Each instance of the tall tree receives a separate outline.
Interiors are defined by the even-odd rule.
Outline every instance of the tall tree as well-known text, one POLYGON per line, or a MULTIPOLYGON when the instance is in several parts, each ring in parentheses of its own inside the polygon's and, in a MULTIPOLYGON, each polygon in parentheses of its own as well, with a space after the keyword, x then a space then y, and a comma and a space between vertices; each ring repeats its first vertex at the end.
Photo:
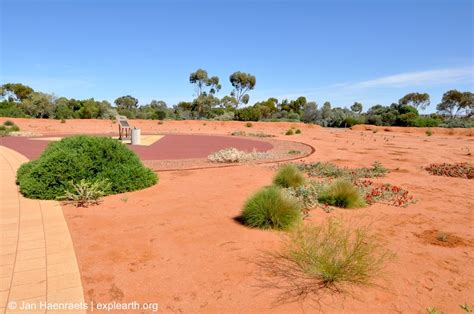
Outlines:
POLYGON ((455 90, 450 90, 443 94, 441 102, 436 107, 438 111, 442 114, 446 114, 453 118, 463 113, 467 116, 472 116, 474 112, 474 94, 471 92, 462 92, 455 90))
POLYGON ((207 94, 213 95, 221 89, 221 85, 219 83, 219 78, 216 76, 209 77, 207 71, 203 69, 199 69, 190 74, 189 81, 190 83, 195 85, 196 92, 196 96, 199 97, 202 95, 209 95, 207 94), (210 89, 207 92, 205 89, 206 87, 210 89))
POLYGON ((424 110, 430 103, 430 98, 429 94, 425 93, 409 93, 400 99, 399 102, 400 105, 409 105, 414 107, 418 109, 424 110))
POLYGON ((116 99, 114 102, 118 109, 122 109, 133 110, 137 108, 138 106, 138 99, 135 98, 129 95, 125 96, 122 96, 116 99))
POLYGON ((354 102, 354 104, 349 108, 354 112, 359 114, 361 113, 363 109, 363 105, 362 104, 358 102, 354 102))
POLYGON ((31 87, 24 85, 20 83, 8 83, 1 86, 0 87, 0 94, 2 97, 6 97, 10 101, 22 101, 28 98, 32 95, 34 91, 31 87))
POLYGON ((237 106, 243 104, 248 104, 249 100, 249 96, 247 93, 248 91, 253 90, 256 84, 256 77, 248 73, 237 71, 230 75, 230 81, 234 89, 231 94, 231 96, 235 97, 237 101, 237 106))

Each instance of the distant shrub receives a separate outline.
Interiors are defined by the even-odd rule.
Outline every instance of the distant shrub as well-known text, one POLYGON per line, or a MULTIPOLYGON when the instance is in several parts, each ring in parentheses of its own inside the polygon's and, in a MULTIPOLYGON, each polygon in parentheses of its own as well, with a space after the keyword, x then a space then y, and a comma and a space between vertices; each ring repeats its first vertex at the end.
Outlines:
POLYGON ((110 138, 91 136, 74 136, 55 142, 51 142, 39 158, 22 165, 17 172, 17 181, 20 187, 20 191, 27 197, 41 199, 53 199, 64 196, 68 190, 72 193, 70 182, 78 183, 82 180, 90 182, 98 182, 104 180, 110 181, 110 188, 106 194, 113 194, 142 189, 157 183, 157 175, 152 171, 144 166, 136 154, 118 141, 110 138))
POLYGON ((300 129, 296 129, 295 132, 295 134, 301 134, 301 130, 300 129))
POLYGON ((439 126, 442 122, 442 120, 430 117, 417 117, 414 121, 414 126, 419 127, 435 127, 439 126))
POLYGON ((66 120, 65 119, 61 119, 60 122, 61 123, 66 123, 66 120))
POLYGON ((348 283, 362 285, 370 283, 376 276, 380 275, 385 264, 392 259, 394 255, 384 247, 378 239, 370 231, 367 227, 349 228, 339 221, 331 219, 319 226, 302 226, 292 231, 285 242, 284 249, 281 257, 295 265, 305 278, 311 278, 325 286, 331 286, 348 283))
POLYGON ((249 128, 253 127, 253 124, 250 122, 248 122, 244 125, 249 128))
POLYGON ((10 127, 9 130, 11 132, 16 132, 20 131, 20 128, 16 125, 14 125, 10 127))
POLYGON ((366 205, 362 196, 359 191, 357 187, 353 185, 350 181, 344 180, 337 180, 331 184, 319 194, 318 202, 324 203, 328 205, 345 208, 356 208, 363 207, 366 205))
POLYGON ((12 120, 7 120, 2 124, 5 126, 11 126, 15 125, 14 122, 10 121, 12 120))
POLYGON ((246 203, 243 210, 241 218, 244 224, 248 226, 264 229, 278 229, 285 230, 292 227, 301 220, 300 204, 297 200, 286 195, 277 187, 271 186, 273 187, 267 187, 259 191, 251 197, 246 203))
POLYGON ((433 132, 430 130, 428 130, 424 133, 428 136, 432 136, 433 132))
POLYGON ((72 187, 72 191, 67 191, 63 197, 57 198, 61 200, 66 200, 72 203, 78 207, 86 207, 93 204, 98 204, 101 198, 106 195, 107 192, 110 188, 110 183, 106 180, 102 180, 94 182, 86 181, 85 179, 81 179, 78 183, 71 183, 72 187))
POLYGON ((293 135, 294 133, 293 129, 288 129, 285 134, 286 135, 293 135))
POLYGON ((296 166, 292 165, 285 165, 279 169, 276 175, 273 180, 273 183, 278 186, 286 188, 289 187, 297 187, 302 185, 305 183, 305 179, 304 175, 300 172, 296 166))
POLYGON ((291 150, 287 152, 289 153, 287 154, 292 155, 300 155, 302 152, 298 150, 291 150))

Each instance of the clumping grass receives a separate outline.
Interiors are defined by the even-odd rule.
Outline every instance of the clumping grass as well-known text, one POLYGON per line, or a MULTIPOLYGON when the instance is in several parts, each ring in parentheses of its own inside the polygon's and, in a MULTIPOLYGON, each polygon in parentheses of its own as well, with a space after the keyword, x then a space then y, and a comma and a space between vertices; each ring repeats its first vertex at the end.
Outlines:
POLYGON ((304 175, 300 172, 296 166, 289 164, 280 168, 277 173, 273 180, 273 183, 278 186, 285 188, 292 187, 298 187, 303 185, 306 181, 304 175))
POLYGON ((432 136, 433 132, 430 130, 428 130, 424 133, 428 136, 432 136))
POLYGON ((283 193, 279 187, 271 186, 262 189, 252 196, 250 198, 245 205, 241 217, 243 223, 247 226, 264 229, 274 229, 285 230, 289 229, 301 221, 301 207, 299 202, 295 199, 290 197, 283 193))
POLYGON ((249 128, 253 127, 253 124, 250 122, 248 122, 244 125, 249 128))
POLYGON ((285 134, 286 135, 293 135, 294 133, 293 129, 288 129, 285 134))
POLYGON ((2 124, 5 126, 11 126, 15 125, 14 122, 10 121, 12 120, 7 120, 2 124))
POLYGON ((328 205, 345 208, 357 208, 364 207, 366 204, 363 197, 360 193, 358 188, 349 181, 343 179, 337 180, 332 183, 319 194, 318 201, 328 205))
POLYGON ((299 129, 297 129, 293 132, 295 132, 295 134, 301 134, 301 130, 299 129))
POLYGON ((292 155, 300 155, 302 152, 298 150, 291 150, 287 152, 289 153, 287 154, 292 155))
POLYGON ((361 178, 366 178, 383 177, 390 171, 377 161, 372 164, 372 167, 351 168, 345 167, 340 167, 331 163, 327 162, 320 162, 309 164, 302 164, 298 165, 299 169, 305 172, 310 176, 319 177, 324 177, 339 178, 344 177, 349 179, 354 180, 361 178))
POLYGON ((61 200, 66 200, 74 204, 78 207, 86 207, 93 204, 98 204, 101 198, 106 195, 111 186, 108 180, 100 180, 93 182, 88 181, 82 178, 78 183, 71 183, 72 190, 67 190, 63 197, 57 197, 61 200))
POLYGON ((14 125, 10 127, 9 131, 12 132, 16 132, 20 131, 20 128, 16 125, 14 125))
POLYGON ((61 123, 66 123, 66 120, 65 119, 61 119, 60 122, 61 123))
POLYGON ((325 223, 318 226, 305 225, 291 231, 286 241, 282 256, 295 265, 305 275, 316 280, 326 286, 331 286, 349 283, 353 284, 366 285, 370 284, 373 278, 381 274, 383 267, 394 255, 383 247, 379 241, 370 231, 368 227, 347 228, 341 221, 330 219, 325 223))

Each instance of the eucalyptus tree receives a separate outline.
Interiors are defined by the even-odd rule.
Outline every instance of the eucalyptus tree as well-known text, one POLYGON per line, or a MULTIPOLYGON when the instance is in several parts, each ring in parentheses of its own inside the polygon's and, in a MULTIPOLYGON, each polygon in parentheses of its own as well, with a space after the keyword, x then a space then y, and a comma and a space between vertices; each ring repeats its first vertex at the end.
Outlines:
POLYGON ((430 98, 429 94, 425 93, 409 93, 400 99, 399 102, 400 105, 409 105, 414 107, 418 109, 424 110, 430 103, 430 98))
POLYGON ((221 85, 219 83, 219 77, 215 76, 209 77, 207 71, 203 69, 199 69, 189 75, 189 82, 195 86, 196 94, 197 98, 203 95, 213 95, 221 89, 221 85), (208 88, 208 90, 205 89, 208 88))
POLYGON ((256 84, 256 77, 248 73, 237 71, 230 75, 229 79, 231 83, 234 88, 231 94, 237 101, 237 107, 242 104, 248 104, 250 98, 247 92, 254 89, 256 84))

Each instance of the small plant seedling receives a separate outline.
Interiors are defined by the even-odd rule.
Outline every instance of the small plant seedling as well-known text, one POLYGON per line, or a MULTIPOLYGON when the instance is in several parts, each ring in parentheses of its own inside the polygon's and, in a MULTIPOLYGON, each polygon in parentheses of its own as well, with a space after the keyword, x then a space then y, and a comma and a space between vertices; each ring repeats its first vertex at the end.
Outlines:
POLYGON ((447 242, 449 238, 448 234, 447 234, 443 232, 439 232, 436 237, 437 240, 443 242, 447 242))
POLYGON ((430 130, 428 130, 424 133, 428 136, 432 136, 433 132, 430 130))
POLYGON ((128 197, 126 196, 122 197, 120 200, 123 202, 127 202, 128 201, 128 197))
POLYGON ((472 313, 473 311, 471 307, 466 303, 462 304, 459 305, 461 309, 468 313, 472 313))
POLYGON ((250 122, 248 122, 244 125, 249 128, 253 127, 253 124, 250 122))
POLYGON ((439 310, 433 307, 428 307, 426 310, 427 313, 430 314, 441 314, 443 313, 439 310))

